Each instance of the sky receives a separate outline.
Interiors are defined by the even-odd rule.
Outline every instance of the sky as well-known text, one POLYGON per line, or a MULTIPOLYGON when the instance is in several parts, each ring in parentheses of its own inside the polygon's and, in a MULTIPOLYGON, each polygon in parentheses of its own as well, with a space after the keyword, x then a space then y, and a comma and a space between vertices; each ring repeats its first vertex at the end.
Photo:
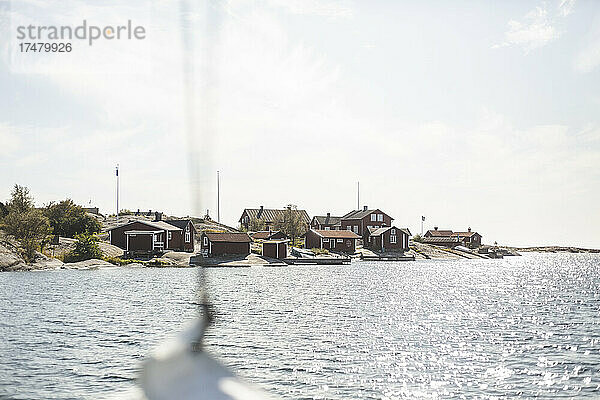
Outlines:
POLYGON ((342 215, 357 208, 357 184, 360 180, 360 207, 379 208, 394 218, 394 224, 420 234, 423 215, 426 229, 473 229, 483 234, 483 242, 517 246, 564 245, 600 248, 600 3, 589 0, 475 2, 467 1, 226 0, 201 3, 183 1, 82 1, 0 0, 0 201, 8 199, 13 184, 27 185, 39 205, 69 197, 81 205, 98 206, 103 214, 115 211, 115 164, 120 165, 120 209, 160 210, 178 216, 210 214, 216 220, 216 170, 220 170, 221 221, 235 227, 244 208, 280 208, 292 203, 312 215, 342 215), (21 23, 81 25, 83 19, 98 25, 133 23, 146 28, 143 41, 74 41, 70 54, 19 54, 15 27, 21 23))

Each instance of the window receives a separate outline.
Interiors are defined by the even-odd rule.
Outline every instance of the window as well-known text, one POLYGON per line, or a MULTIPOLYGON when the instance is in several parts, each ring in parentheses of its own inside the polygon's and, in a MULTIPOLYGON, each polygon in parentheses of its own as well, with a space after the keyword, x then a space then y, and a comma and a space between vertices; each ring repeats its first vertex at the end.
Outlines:
POLYGON ((377 217, 377 221, 378 221, 382 222, 383 220, 383 214, 378 214, 377 217))
POLYGON ((189 243, 191 239, 191 235, 189 225, 186 227, 185 236, 185 242, 188 243, 189 243))
POLYGON ((172 233, 170 230, 168 233, 168 240, 171 240, 172 238, 172 233))
POLYGON ((358 233, 358 225, 356 225, 353 227, 353 231, 356 233, 358 233))
POLYGON ((329 242, 329 239, 325 238, 324 237, 323 242, 329 242))
POLYGON ((343 239, 337 239, 337 243, 343 243, 343 239))
POLYGON ((204 246, 208 246, 208 238, 206 235, 203 239, 203 244, 204 246))
POLYGON ((326 226, 325 229, 326 230, 330 230, 330 227, 326 226))
POLYGON ((396 235, 396 230, 395 229, 391 229, 391 235, 396 235))
POLYGON ((397 243, 397 239, 396 235, 391 235, 390 238, 390 242, 391 244, 395 244, 397 243))
POLYGON ((377 220, 376 217, 377 217, 376 214, 371 214, 371 221, 373 221, 373 222, 377 220))
POLYGON ((352 229, 352 226, 348 226, 345 228, 349 231, 353 230, 352 229))

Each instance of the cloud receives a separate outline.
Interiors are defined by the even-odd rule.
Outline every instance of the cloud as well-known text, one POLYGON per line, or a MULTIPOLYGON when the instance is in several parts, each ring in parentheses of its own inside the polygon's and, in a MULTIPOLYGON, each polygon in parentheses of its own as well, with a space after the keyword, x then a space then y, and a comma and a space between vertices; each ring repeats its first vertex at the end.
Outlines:
POLYGON ((509 46, 517 46, 522 48, 527 52, 540 48, 559 38, 563 32, 562 27, 563 22, 566 17, 571 14, 574 6, 575 0, 561 0, 555 12, 549 12, 547 5, 543 3, 527 13, 521 20, 509 20, 507 24, 509 29, 505 32, 505 38, 504 42, 493 46, 495 48, 509 46))

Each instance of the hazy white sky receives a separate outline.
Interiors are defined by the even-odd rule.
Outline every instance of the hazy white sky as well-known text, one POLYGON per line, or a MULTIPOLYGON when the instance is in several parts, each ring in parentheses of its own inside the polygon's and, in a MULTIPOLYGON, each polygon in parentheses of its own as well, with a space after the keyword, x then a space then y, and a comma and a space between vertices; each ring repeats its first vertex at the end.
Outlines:
POLYGON ((180 3, 161 0, 116 5, 106 1, 30 1, 0 2, 0 200, 8 198, 13 183, 29 186, 39 204, 68 197, 80 203, 98 205, 104 213, 114 212, 114 165, 121 165, 121 208, 162 210, 175 215, 201 214, 206 208, 216 217, 216 169, 221 171, 221 221, 235 226, 244 207, 280 207, 292 203, 314 215, 346 213, 356 207, 356 181, 361 181, 361 203, 393 215, 396 225, 420 232, 420 215, 426 215, 426 229, 435 225, 461 231, 469 226, 483 234, 483 242, 519 245, 556 244, 600 247, 600 4, 594 1, 425 2, 314 0, 210 1, 208 29, 203 7, 194 8, 182 19, 180 3), (57 23, 76 25, 84 18, 98 25, 131 21, 145 25, 147 37, 142 43, 100 43, 51 62, 40 53, 35 60, 16 54, 14 20, 28 20, 39 25, 57 23), (197 142, 204 152, 191 151, 184 127, 182 20, 190 24, 194 47, 197 142), (192 204, 188 155, 199 156, 204 185, 201 205, 192 204), (19 59, 34 66, 29 70, 18 63, 19 59), (207 66, 206 54, 214 55, 207 66))

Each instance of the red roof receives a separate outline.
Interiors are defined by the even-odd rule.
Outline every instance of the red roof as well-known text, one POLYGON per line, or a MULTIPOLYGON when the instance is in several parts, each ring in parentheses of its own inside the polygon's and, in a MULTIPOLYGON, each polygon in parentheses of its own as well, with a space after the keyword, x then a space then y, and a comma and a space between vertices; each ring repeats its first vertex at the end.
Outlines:
POLYGON ((448 237, 452 236, 453 232, 452 230, 428 230, 427 233, 428 233, 432 236, 437 237, 448 237))
POLYGON ((320 236, 324 237, 325 238, 341 238, 356 239, 360 238, 360 236, 353 232, 348 230, 312 230, 320 236))
POLYGON ((468 237, 470 237, 474 235, 478 233, 476 232, 455 232, 451 235, 453 236, 468 237))

